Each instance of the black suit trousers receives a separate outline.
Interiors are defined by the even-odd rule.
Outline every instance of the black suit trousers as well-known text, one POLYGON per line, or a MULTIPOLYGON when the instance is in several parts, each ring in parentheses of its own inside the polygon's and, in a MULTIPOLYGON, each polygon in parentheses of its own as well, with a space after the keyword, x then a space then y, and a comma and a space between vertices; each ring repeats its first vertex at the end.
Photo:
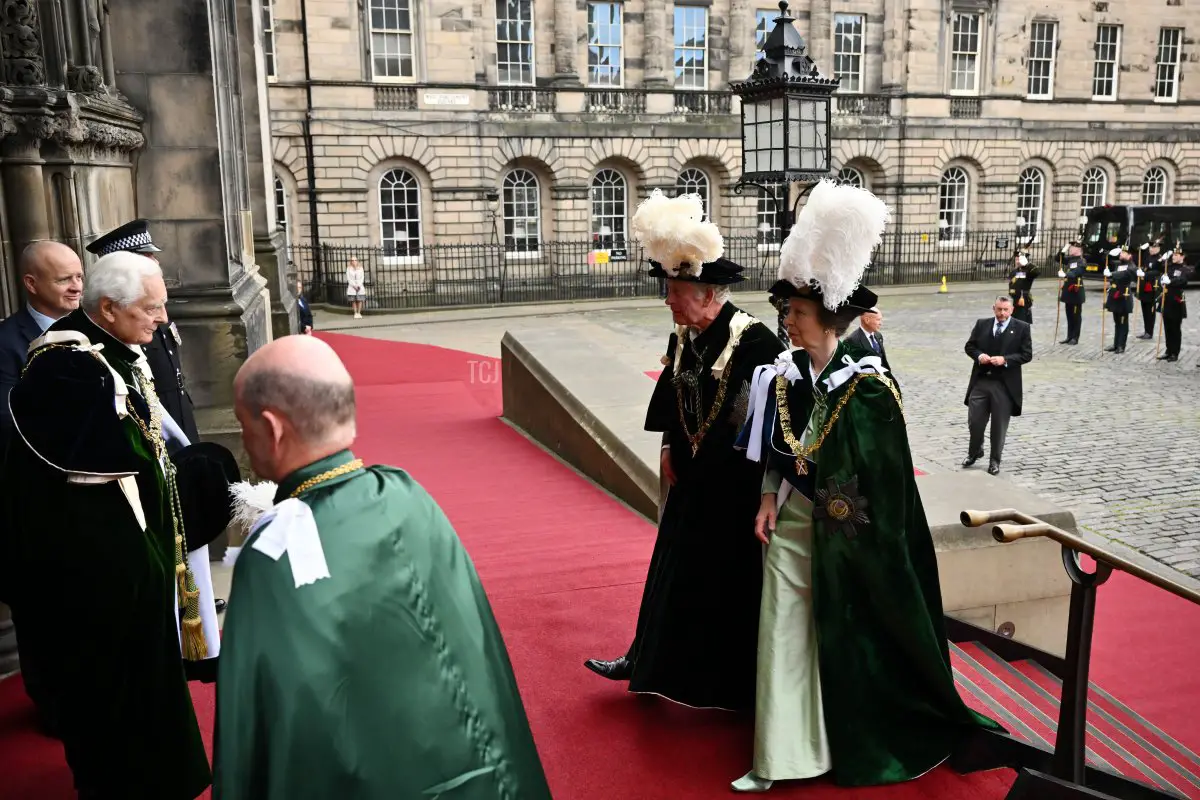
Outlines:
POLYGON ((1140 300, 1144 329, 1144 333, 1149 336, 1153 336, 1155 325, 1155 298, 1151 292, 1148 297, 1144 297, 1140 300))
POLYGON ((1081 319, 1082 304, 1065 304, 1064 313, 1067 320, 1067 340, 1072 340, 1076 341, 1080 338, 1081 326, 1081 319))
POLYGON ((1182 318, 1172 318, 1165 316, 1163 318, 1163 330, 1165 342, 1165 355, 1179 357, 1182 341, 1182 334, 1181 330, 1182 322, 1182 318))
POLYGON ((990 418, 990 461, 999 464, 1001 460, 1004 444, 1013 406, 1012 399, 1000 379, 980 377, 973 386, 968 402, 969 447, 968 456, 973 457, 982 456, 984 432, 990 418))
POLYGON ((1127 311, 1112 311, 1114 326, 1114 334, 1113 347, 1119 349, 1126 348, 1129 329, 1129 315, 1127 311))

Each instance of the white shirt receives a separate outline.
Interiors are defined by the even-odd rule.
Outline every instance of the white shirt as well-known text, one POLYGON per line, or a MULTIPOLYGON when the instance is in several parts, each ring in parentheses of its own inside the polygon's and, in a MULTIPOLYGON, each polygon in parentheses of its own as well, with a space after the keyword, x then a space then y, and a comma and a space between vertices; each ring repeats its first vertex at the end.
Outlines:
POLYGON ((39 312, 27 303, 27 310, 39 327, 42 334, 58 319, 50 317, 39 312))

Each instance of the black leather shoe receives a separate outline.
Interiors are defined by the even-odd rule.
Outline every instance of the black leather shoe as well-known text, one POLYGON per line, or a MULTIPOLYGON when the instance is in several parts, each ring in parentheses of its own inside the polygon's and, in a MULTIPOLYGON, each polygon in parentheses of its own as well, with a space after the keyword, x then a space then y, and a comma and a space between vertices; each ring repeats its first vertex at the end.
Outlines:
POLYGON ((988 471, 987 469, 989 475, 997 475, 1000 471, 1000 466, 999 462, 994 462, 994 461, 989 464, 988 471))
POLYGON ((1066 342, 1066 344, 1071 345, 1078 345, 1078 340, 1076 339, 1071 339, 1066 342))
POLYGON ((1167 357, 1166 360, 1169 363, 1178 361, 1178 356, 1173 355, 1167 357))
POLYGON ((226 609, 227 605, 227 600, 220 598, 215 598, 214 603, 215 609, 217 614, 223 613, 226 609))
POLYGON ((1157 357, 1157 360, 1170 360, 1172 356, 1168 355, 1162 355, 1157 357))
POLYGON ((590 659, 585 662, 585 667, 604 678, 616 681, 628 681, 632 675, 633 663, 623 656, 615 660, 607 661, 590 659))
POLYGON ((1058 343, 1063 344, 1070 344, 1072 343, 1070 339, 1069 338, 1067 339, 1062 340, 1058 343))
POLYGON ((1109 347, 1105 348, 1105 352, 1110 352, 1115 353, 1119 352, 1119 348, 1115 347, 1117 346, 1111 346, 1113 347, 1109 347))
POLYGON ((1135 338, 1139 339, 1144 340, 1152 339, 1153 335, 1149 333, 1140 334, 1135 338))

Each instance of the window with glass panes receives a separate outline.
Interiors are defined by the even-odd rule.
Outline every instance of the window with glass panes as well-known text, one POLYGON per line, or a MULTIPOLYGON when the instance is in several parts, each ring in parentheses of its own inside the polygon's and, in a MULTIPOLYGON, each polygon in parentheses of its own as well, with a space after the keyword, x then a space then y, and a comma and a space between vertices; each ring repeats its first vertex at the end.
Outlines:
POLYGON ((379 204, 381 231, 381 240, 385 257, 419 257, 421 253, 421 216, 419 183, 413 174, 404 169, 393 169, 384 174, 380 181, 379 194, 379 204))
POLYGON ((618 2, 589 2, 588 7, 588 85, 599 87, 621 87, 623 83, 623 5, 618 2))
POLYGON ((1044 205, 1045 191, 1045 175, 1040 169, 1030 167, 1023 170, 1019 176, 1016 201, 1016 217, 1024 221, 1019 232, 1021 236, 1027 237, 1040 231, 1044 205))
POLYGON ((954 12, 952 26, 950 88, 951 94, 977 94, 979 90, 979 68, 982 40, 982 14, 974 13, 954 12))
POLYGON ((1117 99, 1118 79, 1118 69, 1121 35, 1121 27, 1116 25, 1097 25, 1093 82, 1093 100, 1113 100, 1117 99))
POLYGON ((774 21, 781 13, 776 9, 760 9, 755 11, 755 38, 756 58, 762 58, 764 54, 762 49, 770 33, 774 27, 774 21))
POLYGON ((700 195, 705 218, 711 219, 710 208, 710 186, 708 176, 702 170, 695 168, 689 168, 682 171, 679 175, 676 182, 677 195, 690 194, 700 195))
POLYGON ((866 19, 864 15, 839 13, 834 15, 834 71, 836 76, 841 79, 839 90, 850 93, 858 93, 863 91, 863 65, 865 49, 865 27, 866 19))
POLYGON ((513 85, 530 86, 534 84, 534 45, 533 0, 496 0, 497 81, 501 85, 513 85))
POLYGON ((506 251, 513 252, 535 253, 539 250, 540 240, 540 189, 536 176, 527 169, 514 169, 504 176, 502 190, 502 208, 506 251))
POLYGON ((286 229, 288 225, 288 212, 286 190, 282 180, 278 177, 274 178, 274 196, 277 221, 277 227, 286 229))
POLYGON ((1176 101, 1178 92, 1180 52, 1182 28, 1160 28, 1156 59, 1156 77, 1154 87, 1154 96, 1157 101, 1176 101))
POLYGON ((411 0, 370 0, 370 23, 372 76, 377 80, 413 78, 415 74, 413 51, 413 30, 411 0))
POLYGON ((276 77, 276 66, 275 43, 273 20, 273 0, 263 0, 262 6, 263 42, 266 77, 276 77))
POLYGON ((779 211, 781 203, 786 201, 786 187, 781 184, 767 184, 766 188, 770 191, 765 193, 760 191, 757 200, 756 225, 757 239, 759 246, 778 246, 781 239, 781 232, 779 216, 779 211))
POLYGON ((703 90, 707 88, 707 52, 708 8, 698 6, 676 6, 674 10, 674 56, 675 88, 682 89, 703 90))
POLYGON ((1142 192, 1142 203, 1146 205, 1161 205, 1167 203, 1167 190, 1168 180, 1166 171, 1162 168, 1156 166, 1149 169, 1144 173, 1142 192))
POLYGON ((1027 84, 1027 96, 1031 98, 1051 98, 1053 94, 1057 32, 1057 22, 1033 22, 1030 27, 1030 38, 1027 62, 1028 77, 1027 84))
POLYGON ((846 185, 862 188, 866 188, 866 183, 865 178, 862 172, 852 167, 843 167, 837 174, 836 178, 837 182, 846 185))
POLYGON ((627 182, 622 174, 612 169, 600 169, 593 178, 590 189, 591 199, 591 230, 594 244, 598 249, 621 248, 625 246, 627 211, 627 182))
POLYGON ((939 220, 940 240, 944 243, 960 243, 964 240, 967 223, 969 192, 969 177, 964 169, 952 166, 943 173, 939 185, 939 220))
POLYGON ((1081 211, 1080 216, 1085 216, 1087 212, 1096 207, 1105 205, 1107 200, 1108 175, 1102 168, 1093 166, 1086 170, 1081 181, 1081 211))

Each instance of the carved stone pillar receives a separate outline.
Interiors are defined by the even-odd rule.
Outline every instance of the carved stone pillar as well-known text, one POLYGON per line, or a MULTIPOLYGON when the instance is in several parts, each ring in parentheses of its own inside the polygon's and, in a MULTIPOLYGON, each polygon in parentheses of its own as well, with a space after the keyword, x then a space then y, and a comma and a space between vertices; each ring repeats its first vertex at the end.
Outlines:
POLYGON ((4 140, 0 153, 3 157, 3 164, 0 168, 3 178, 5 197, 10 201, 6 209, 9 232, 14 258, 18 257, 23 249, 32 242, 51 238, 51 229, 45 196, 46 188, 43 172, 44 161, 40 154, 38 141, 22 136, 15 136, 4 140))
POLYGON ((671 86, 673 82, 668 73, 669 55, 674 50, 669 41, 667 21, 673 14, 674 3, 670 0, 661 3, 656 0, 645 0, 644 5, 643 31, 644 87, 652 89, 662 89, 671 86))
POLYGON ((810 55, 817 64, 824 74, 833 75, 832 52, 832 40, 833 34, 831 0, 813 0, 810 6, 810 20, 808 42, 810 55))
POLYGON ((0 18, 0 50, 3 54, 3 82, 15 86, 41 86, 45 80, 45 70, 39 32, 37 5, 34 0, 4 0, 3 14, 0 18))
POLYGON ((552 83, 557 86, 581 86, 577 66, 577 8, 575 0, 554 0, 554 64, 555 72, 552 83))
POLYGON ((749 77, 753 68, 755 53, 755 42, 752 24, 755 17, 748 0, 731 0, 729 24, 729 73, 726 77, 726 82, 744 80, 749 77))

